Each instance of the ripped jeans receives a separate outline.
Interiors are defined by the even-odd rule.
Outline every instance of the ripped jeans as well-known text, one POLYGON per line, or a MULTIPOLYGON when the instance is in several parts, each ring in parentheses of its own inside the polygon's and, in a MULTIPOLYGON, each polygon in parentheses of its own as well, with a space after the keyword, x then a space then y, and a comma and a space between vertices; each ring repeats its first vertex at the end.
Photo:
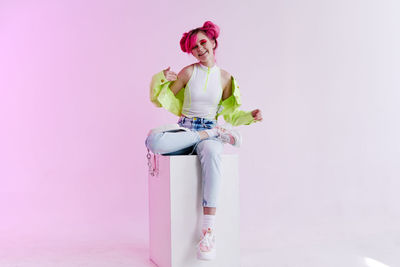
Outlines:
POLYGON ((182 155, 197 154, 200 160, 202 176, 203 198, 202 206, 206 207, 217 207, 217 202, 221 179, 221 155, 223 148, 223 142, 215 138, 209 138, 201 140, 198 131, 209 129, 211 129, 216 126, 216 121, 202 118, 189 118, 181 116, 178 122, 180 126, 190 129, 192 131, 172 132, 165 132, 151 133, 147 138, 145 143, 147 148, 156 154, 169 155, 182 155))

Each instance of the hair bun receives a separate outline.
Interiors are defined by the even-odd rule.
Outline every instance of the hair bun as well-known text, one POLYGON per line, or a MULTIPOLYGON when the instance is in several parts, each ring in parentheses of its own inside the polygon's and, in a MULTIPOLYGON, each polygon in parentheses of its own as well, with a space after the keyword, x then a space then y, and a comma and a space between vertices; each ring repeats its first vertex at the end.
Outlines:
POLYGON ((189 35, 188 33, 184 33, 180 41, 180 46, 182 51, 186 53, 188 52, 187 47, 188 35, 189 35))
POLYGON ((200 29, 208 33, 207 35, 212 36, 213 39, 217 39, 219 35, 220 31, 220 29, 217 25, 210 21, 206 21, 200 29))

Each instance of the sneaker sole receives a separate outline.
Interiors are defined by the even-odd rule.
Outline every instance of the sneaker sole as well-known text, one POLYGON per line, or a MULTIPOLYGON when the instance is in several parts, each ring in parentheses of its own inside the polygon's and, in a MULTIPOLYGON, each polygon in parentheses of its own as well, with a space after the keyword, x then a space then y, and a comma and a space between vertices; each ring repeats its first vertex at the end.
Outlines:
POLYGON ((197 259, 201 260, 210 261, 215 259, 216 257, 216 250, 214 249, 213 251, 209 252, 203 252, 199 250, 197 252, 197 259))

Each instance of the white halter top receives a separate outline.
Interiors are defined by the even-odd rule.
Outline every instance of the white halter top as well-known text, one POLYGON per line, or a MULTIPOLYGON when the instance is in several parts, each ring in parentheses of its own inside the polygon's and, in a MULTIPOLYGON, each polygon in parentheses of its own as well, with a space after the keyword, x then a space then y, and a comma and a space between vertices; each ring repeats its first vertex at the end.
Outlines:
POLYGON ((182 111, 183 115, 190 118, 197 117, 214 120, 218 109, 218 105, 222 96, 221 73, 219 67, 215 65, 211 68, 204 66, 200 63, 196 63, 194 66, 193 72, 190 79, 187 84, 185 89, 183 106, 182 111))

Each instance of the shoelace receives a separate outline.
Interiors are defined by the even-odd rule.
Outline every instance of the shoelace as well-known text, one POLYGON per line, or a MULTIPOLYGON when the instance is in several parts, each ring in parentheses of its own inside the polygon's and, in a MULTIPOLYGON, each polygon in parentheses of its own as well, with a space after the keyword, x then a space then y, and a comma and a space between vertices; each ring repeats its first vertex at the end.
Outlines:
POLYGON ((206 247, 209 251, 211 248, 211 242, 212 238, 211 234, 207 233, 203 236, 203 237, 198 244, 198 245, 200 248, 202 247, 206 247))
POLYGON ((234 138, 228 131, 228 130, 222 127, 218 127, 217 130, 218 135, 217 137, 222 141, 226 143, 232 144, 232 146, 235 142, 235 140, 234 138))

